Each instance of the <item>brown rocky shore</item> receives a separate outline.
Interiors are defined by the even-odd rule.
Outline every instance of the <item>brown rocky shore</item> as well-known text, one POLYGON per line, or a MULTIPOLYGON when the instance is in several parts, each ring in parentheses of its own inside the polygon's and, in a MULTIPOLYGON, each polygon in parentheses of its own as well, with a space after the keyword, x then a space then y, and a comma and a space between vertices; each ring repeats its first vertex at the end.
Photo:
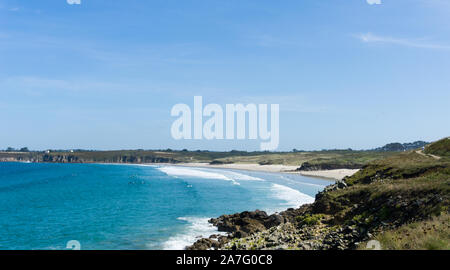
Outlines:
MULTIPOLYGON (((223 215, 217 218, 210 219, 209 222, 218 228, 219 232, 228 232, 227 236, 219 235, 213 235, 208 238, 203 238, 198 240, 186 249, 193 250, 222 249, 301 249, 305 250, 312 249, 342 249, 355 248, 359 242, 366 240, 372 235, 365 230, 359 230, 351 226, 327 226, 326 224, 332 222, 331 218, 324 215, 307 215, 313 210, 314 204, 308 204, 296 209, 291 208, 279 213, 269 215, 263 211, 247 211, 230 215, 223 215)), ((339 182, 326 188, 328 190, 334 190, 346 187, 345 182, 339 182)))

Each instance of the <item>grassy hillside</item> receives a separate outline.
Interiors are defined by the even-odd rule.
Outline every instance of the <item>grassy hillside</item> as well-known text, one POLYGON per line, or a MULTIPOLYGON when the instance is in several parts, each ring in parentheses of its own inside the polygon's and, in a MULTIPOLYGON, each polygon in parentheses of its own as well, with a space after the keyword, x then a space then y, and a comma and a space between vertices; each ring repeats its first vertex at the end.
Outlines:
POLYGON ((450 157, 450 137, 446 138, 445 138, 434 143, 425 147, 425 153, 439 156, 444 157, 450 157))
MULTIPOLYGON (((370 163, 354 175, 346 179, 346 183, 350 185, 359 184, 369 184, 381 180, 385 182, 388 180, 407 179, 412 179, 417 180, 423 178, 432 179, 449 173, 449 159, 445 157, 438 159, 418 153, 413 151, 398 154, 384 159, 376 160, 370 163)), ((408 183, 413 184, 414 180, 408 183)))
POLYGON ((297 152, 271 153, 255 153, 248 155, 231 155, 226 157, 214 159, 217 161, 225 163, 249 163, 266 165, 271 164, 280 164, 284 165, 301 166, 305 161, 312 165, 332 164, 345 168, 349 166, 357 166, 361 167, 371 161, 393 155, 393 152, 361 151, 339 150, 331 150, 329 151, 297 152))
MULTIPOLYGON (((376 235, 374 239, 380 242, 381 246, 386 250, 402 250, 409 249, 432 250, 450 250, 450 243, 449 239, 450 227, 450 216, 448 213, 444 213, 433 217, 428 220, 408 223, 395 229, 385 231, 376 235)), ((367 244, 360 245, 360 249, 367 249, 367 244)))
MULTIPOLYGON (((343 180, 349 187, 319 194, 311 210, 316 214, 320 213, 333 215, 332 224, 347 225, 353 226, 358 230, 370 232, 375 234, 375 239, 379 239, 388 248, 408 248, 425 249, 432 248, 447 249, 450 242, 450 230, 448 220, 450 197, 450 158, 443 156, 439 159, 413 152, 403 153, 384 159, 371 162, 356 174, 343 180)), ((428 149, 440 149, 434 154, 443 153, 448 153, 450 146, 447 139, 444 144, 442 140, 430 145, 428 149)))
MULTIPOLYGON (((356 174, 328 187, 317 195, 314 203, 280 213, 281 219, 275 215, 264 220, 285 220, 281 224, 262 231, 253 231, 251 235, 243 238, 236 237, 239 233, 233 235, 219 248, 243 249, 363 249, 370 239, 379 240, 384 249, 448 249, 450 241, 449 207, 450 203, 450 157, 426 155, 414 150, 408 152, 398 153, 383 159, 371 161, 356 174)), ((448 153, 450 149, 447 138, 430 145, 427 150, 434 155, 441 153, 448 153)), ((228 224, 228 228, 234 227, 228 224)))

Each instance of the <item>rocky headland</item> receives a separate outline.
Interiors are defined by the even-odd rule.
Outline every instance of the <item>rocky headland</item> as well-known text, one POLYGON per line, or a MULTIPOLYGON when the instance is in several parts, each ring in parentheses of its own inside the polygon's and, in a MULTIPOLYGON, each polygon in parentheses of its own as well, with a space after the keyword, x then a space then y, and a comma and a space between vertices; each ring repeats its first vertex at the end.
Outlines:
POLYGON ((212 236, 200 239, 186 249, 249 249, 297 249, 301 250, 356 249, 364 248, 367 241, 377 238, 385 248, 408 249, 449 249, 450 237, 449 211, 450 193, 450 140, 444 139, 428 146, 425 152, 431 156, 417 154, 415 151, 404 152, 388 158, 371 162, 355 174, 327 187, 321 192, 317 194, 314 203, 270 215, 262 211, 244 212, 231 215, 225 215, 209 220, 222 232, 227 232, 228 236, 212 236), (430 155, 439 152, 441 159, 436 159, 430 155))

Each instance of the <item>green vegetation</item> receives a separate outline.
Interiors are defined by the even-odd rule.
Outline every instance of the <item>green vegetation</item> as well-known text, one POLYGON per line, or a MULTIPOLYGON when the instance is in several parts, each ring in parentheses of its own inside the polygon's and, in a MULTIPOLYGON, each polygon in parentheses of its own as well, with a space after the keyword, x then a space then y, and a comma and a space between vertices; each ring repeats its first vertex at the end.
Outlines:
POLYGON ((437 174, 448 174, 450 161, 449 159, 445 158, 438 159, 417 153, 413 151, 409 151, 392 156, 385 159, 373 161, 361 171, 346 179, 347 184, 351 185, 359 183, 363 184, 367 184, 381 179, 385 180, 394 179, 403 179, 416 178, 422 176, 427 176, 431 177, 437 174))
POLYGON ((29 152, 29 151, 28 147, 23 147, 19 149, 16 149, 12 147, 8 147, 5 151, 4 149, 4 152, 9 152, 7 153, 16 152, 29 152))
MULTIPOLYGON (((290 249, 313 250, 342 249, 363 249, 370 240, 379 240, 384 249, 449 249, 450 239, 449 207, 450 203, 450 157, 445 155, 450 149, 448 138, 427 146, 425 154, 420 148, 413 148, 421 142, 406 145, 413 150, 398 152, 375 152, 335 151, 280 153, 245 156, 226 157, 222 160, 255 163, 279 163, 297 162, 303 157, 309 164, 302 163, 302 167, 316 168, 320 166, 333 166, 344 161, 365 163, 360 171, 355 174, 327 187, 321 192, 317 194, 314 203, 303 205, 296 209, 290 209, 271 216, 266 220, 284 220, 284 224, 275 223, 263 230, 259 229, 245 234, 234 234, 232 241, 221 246, 227 249, 290 249)), ((226 219, 229 228, 235 226, 249 228, 256 228, 247 216, 243 218, 226 219)), ((252 215, 255 222, 264 223, 257 215, 252 215)))
POLYGON ((443 157, 450 157, 450 137, 446 138, 445 138, 434 143, 425 147, 425 153, 428 154, 435 155, 443 157))
MULTIPOLYGON (((374 239, 379 240, 383 246, 389 249, 449 249, 450 237, 449 209, 450 199, 450 158, 446 156, 437 156, 436 153, 448 153, 450 146, 448 138, 426 147, 431 151, 429 156, 416 151, 403 152, 383 159, 372 161, 357 173, 344 179, 348 187, 329 190, 318 195, 310 211, 315 214, 327 214, 333 216, 330 225, 351 226, 360 232, 372 232, 376 235, 374 239)), ((297 221, 303 223, 303 219, 297 221)))
POLYGON ((306 215, 298 216, 296 218, 296 222, 300 224, 298 225, 307 225, 309 226, 314 225, 318 225, 323 218, 324 220, 325 215, 321 214, 312 214, 314 215, 308 214, 304 214, 306 215))
MULTIPOLYGON (((450 232, 449 234, 450 216, 447 212, 438 216, 433 217, 429 220, 418 222, 413 222, 394 229, 383 232, 377 235, 374 239, 380 242, 382 249, 389 250, 415 249, 418 250, 450 250, 450 232)), ((360 249, 365 249, 366 243, 360 245, 360 249)))
MULTIPOLYGON (((221 152, 199 151, 175 151, 170 149, 158 151, 134 150, 110 151, 62 151, 28 152, 28 148, 22 148, 20 152, 10 148, 5 152, 0 152, 0 161, 9 161, 103 163, 179 163, 202 162, 214 164, 245 163, 295 165, 307 170, 363 167, 360 171, 337 184, 329 187, 317 195, 314 203, 292 211, 286 211, 285 215, 294 225, 290 232, 291 236, 295 238, 296 248, 338 249, 353 248, 363 248, 366 240, 377 239, 385 249, 449 249, 450 237, 449 213, 450 199, 450 139, 446 138, 426 146, 424 150, 418 149, 401 152, 377 151, 328 150, 309 152, 300 151, 286 152, 247 152, 239 151, 221 152), (304 245, 306 239, 313 239, 304 245)), ((246 247, 254 248, 261 246, 257 238, 246 247)), ((247 224, 253 224, 246 219, 247 224)), ((273 246, 279 245, 274 242, 273 246)))
POLYGON ((361 167, 371 161, 393 155, 393 152, 360 151, 342 150, 333 150, 331 151, 296 152, 271 152, 253 153, 249 155, 232 155, 217 159, 220 161, 228 163, 248 163, 266 165, 273 164, 277 164, 299 166, 305 162, 307 162, 313 165, 336 165, 346 169, 349 166, 357 166, 361 167))
POLYGON ((152 151, 144 150, 128 150, 106 151, 86 151, 82 150, 70 151, 57 151, 33 152, 22 153, 9 151, 7 152, 0 152, 0 160, 32 161, 33 162, 67 162, 90 163, 94 162, 101 163, 170 163, 195 162, 210 162, 216 159, 237 155, 247 155, 258 154, 258 152, 240 152, 236 151, 226 152, 195 151, 191 152, 186 150, 180 151, 174 151, 170 149, 165 150, 152 151))

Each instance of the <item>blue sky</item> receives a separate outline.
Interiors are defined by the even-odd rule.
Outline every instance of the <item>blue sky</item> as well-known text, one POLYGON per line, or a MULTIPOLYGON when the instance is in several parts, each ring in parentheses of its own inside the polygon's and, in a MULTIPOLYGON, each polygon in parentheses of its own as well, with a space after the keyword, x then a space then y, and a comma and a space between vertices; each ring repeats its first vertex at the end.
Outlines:
POLYGON ((174 119, 169 112, 176 103, 193 104, 193 95, 202 95, 205 103, 280 103, 280 150, 338 148, 372 148, 396 141, 433 140, 450 135, 450 0, 382 0, 381 4, 370 5, 364 0, 287 0, 279 1, 257 0, 192 0, 126 1, 82 0, 80 5, 68 5, 66 0, 30 1, 0 0, 0 148, 27 146, 32 149, 64 148, 125 149, 141 148, 150 149, 175 148, 223 150, 239 149, 254 150, 259 148, 259 141, 176 141, 170 137, 170 127, 174 119))

